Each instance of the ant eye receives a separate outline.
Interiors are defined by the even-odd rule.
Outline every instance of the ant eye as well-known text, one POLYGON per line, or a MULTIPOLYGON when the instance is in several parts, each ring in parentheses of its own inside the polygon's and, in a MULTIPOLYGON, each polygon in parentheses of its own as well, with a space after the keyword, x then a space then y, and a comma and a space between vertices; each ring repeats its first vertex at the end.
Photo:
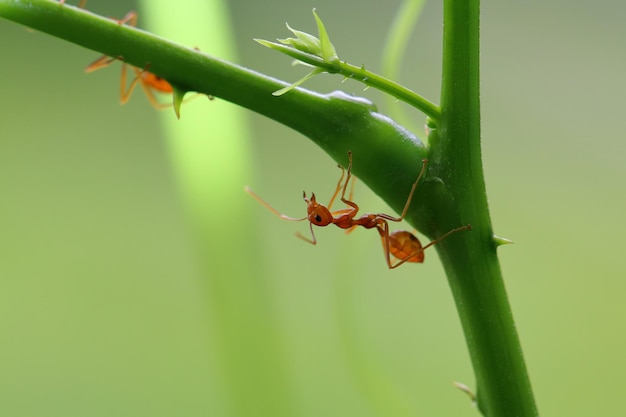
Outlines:
POLYGON ((322 218, 318 213, 314 218, 317 223, 318 221, 318 223, 322 221, 322 218))

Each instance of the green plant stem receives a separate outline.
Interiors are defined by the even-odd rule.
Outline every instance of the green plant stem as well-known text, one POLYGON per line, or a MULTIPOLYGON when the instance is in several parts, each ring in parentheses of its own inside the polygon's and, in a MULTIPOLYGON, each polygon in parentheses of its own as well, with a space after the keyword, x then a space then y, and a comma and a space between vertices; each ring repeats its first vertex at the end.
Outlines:
POLYGON ((454 202, 449 214, 455 212, 459 222, 472 224, 473 231, 443 242, 437 248, 446 271, 465 334, 476 377, 478 408, 487 417, 535 417, 537 411, 505 289, 496 252, 497 248, 489 216, 481 159, 480 136, 479 65, 479 0, 444 0, 444 43, 442 97, 441 102, 442 116, 438 131, 431 142, 434 174, 441 178, 454 202))
MULTIPOLYGON (((444 51, 441 111, 438 125, 429 137, 430 153, 414 135, 390 119, 378 113, 369 101, 339 93, 323 95, 297 88, 278 98, 271 94, 289 84, 169 42, 150 34, 76 8, 47 0, 0 0, 0 16, 112 57, 122 56, 127 63, 143 69, 150 63, 150 71, 164 78, 180 89, 199 92, 233 102, 293 128, 310 138, 343 166, 347 164, 347 151, 352 150, 354 157, 353 172, 397 212, 401 211, 423 158, 430 158, 428 177, 419 185, 407 217, 408 222, 430 236, 439 236, 455 227, 470 223, 474 231, 457 234, 435 245, 445 267, 462 322, 476 376, 479 409, 487 416, 537 416, 536 409, 500 271, 487 204, 480 151, 479 80, 478 66, 479 0, 444 0, 444 51)), ((351 73, 357 73, 362 68, 354 67, 351 73)))
POLYGON ((357 66, 343 61, 331 62, 327 62, 321 57, 305 52, 296 49, 290 46, 262 40, 256 40, 261 44, 275 50, 279 51, 311 66, 322 69, 326 72, 333 74, 339 74, 348 79, 353 79, 384 92, 397 99, 403 101, 421 111, 434 120, 438 120, 440 116, 440 108, 436 105, 410 89, 403 86, 389 79, 368 70, 363 66, 357 66))

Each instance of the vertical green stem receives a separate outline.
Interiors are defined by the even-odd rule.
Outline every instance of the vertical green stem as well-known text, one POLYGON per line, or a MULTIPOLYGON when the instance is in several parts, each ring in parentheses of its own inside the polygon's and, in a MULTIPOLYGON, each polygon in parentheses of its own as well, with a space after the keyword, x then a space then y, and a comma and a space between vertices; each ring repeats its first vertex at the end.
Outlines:
POLYGON ((444 0, 444 46, 442 92, 441 102, 442 114, 435 139, 432 143, 432 159, 435 172, 443 181, 453 202, 453 210, 459 222, 472 225, 473 231, 443 242, 438 248, 461 319, 476 376, 478 408, 488 417, 536 416, 537 412, 519 341, 505 289, 498 260, 488 208, 481 159, 480 135, 479 48, 479 0, 444 0))

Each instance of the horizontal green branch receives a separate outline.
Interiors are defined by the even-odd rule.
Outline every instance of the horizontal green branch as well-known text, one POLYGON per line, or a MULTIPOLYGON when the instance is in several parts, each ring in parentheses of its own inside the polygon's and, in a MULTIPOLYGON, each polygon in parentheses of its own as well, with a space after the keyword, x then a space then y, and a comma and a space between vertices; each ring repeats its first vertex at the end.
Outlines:
MULTIPOLYGON (((183 91, 194 91, 226 100, 263 115, 292 128, 310 138, 339 163, 347 165, 347 151, 351 150, 354 156, 353 172, 396 211, 401 211, 422 159, 426 157, 426 149, 416 136, 389 118, 377 112, 375 106, 367 99, 350 96, 341 92, 319 94, 305 89, 297 88, 278 98, 271 94, 289 84, 260 73, 216 58, 192 48, 179 45, 139 29, 120 24, 115 20, 96 15, 86 10, 48 0, 0 0, 0 16, 111 57, 122 57, 126 63, 144 69, 149 63, 149 70, 183 91)), ((417 228, 421 223, 410 212, 407 218, 417 228)), ((5 57, 5 62, 10 63, 10 57, 5 57)))

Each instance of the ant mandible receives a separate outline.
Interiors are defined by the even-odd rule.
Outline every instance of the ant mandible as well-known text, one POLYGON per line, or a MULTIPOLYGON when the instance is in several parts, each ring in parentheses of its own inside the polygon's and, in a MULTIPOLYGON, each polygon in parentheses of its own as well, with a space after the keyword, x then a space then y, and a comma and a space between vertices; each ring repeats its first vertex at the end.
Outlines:
POLYGON ((410 232, 401 230, 389 233, 389 221, 398 222, 402 221, 406 215, 418 183, 424 174, 428 163, 426 159, 422 159, 422 167, 411 189, 401 215, 397 217, 382 213, 374 214, 364 214, 360 217, 356 218, 359 208, 357 204, 352 201, 352 191, 349 199, 344 198, 351 177, 352 161, 352 154, 349 150, 347 174, 343 167, 339 166, 342 172, 334 193, 327 207, 318 203, 313 192, 309 199, 303 191, 303 198, 307 205, 307 216, 303 218, 293 218, 280 213, 257 195, 248 187, 244 187, 248 193, 273 213, 283 219, 293 221, 309 220, 312 239, 309 239, 298 233, 298 237, 312 244, 318 243, 313 230, 313 225, 322 227, 332 224, 349 232, 357 226, 361 226, 367 229, 376 228, 382 240, 385 259, 389 269, 393 269, 407 262, 420 263, 424 262, 424 251, 430 247, 456 232, 471 229, 470 225, 453 229, 438 238, 423 246, 417 237, 410 232), (350 208, 334 211, 329 211, 340 190, 342 190, 340 200, 350 208), (394 263, 391 259, 392 254, 398 260, 394 263))

